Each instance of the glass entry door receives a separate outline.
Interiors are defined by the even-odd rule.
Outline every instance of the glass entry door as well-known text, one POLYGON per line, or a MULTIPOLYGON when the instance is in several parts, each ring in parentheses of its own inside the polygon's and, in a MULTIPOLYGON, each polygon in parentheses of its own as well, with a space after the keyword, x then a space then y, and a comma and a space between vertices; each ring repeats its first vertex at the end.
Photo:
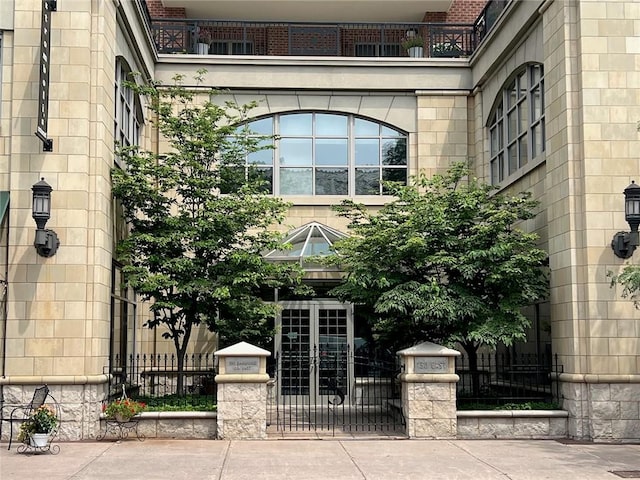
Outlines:
POLYGON ((335 405, 342 404, 348 397, 348 385, 353 384, 350 380, 353 373, 348 361, 353 342, 353 328, 352 313, 350 305, 334 302, 293 302, 284 304, 278 321, 279 333, 276 344, 279 365, 278 386, 280 395, 302 403, 321 404, 328 402, 335 405))

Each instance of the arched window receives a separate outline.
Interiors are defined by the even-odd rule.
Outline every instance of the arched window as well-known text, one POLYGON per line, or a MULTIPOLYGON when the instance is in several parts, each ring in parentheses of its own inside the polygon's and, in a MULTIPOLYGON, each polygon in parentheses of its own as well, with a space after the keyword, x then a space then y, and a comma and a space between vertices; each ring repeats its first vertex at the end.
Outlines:
POLYGON ((531 161, 542 161, 545 148, 544 83, 543 65, 538 64, 530 64, 517 72, 506 84, 502 90, 489 121, 489 132, 491 183, 496 185, 515 174, 531 161))
POLYGON ((140 133, 143 121, 142 110, 140 100, 134 93, 132 89, 125 84, 126 81, 132 81, 131 70, 123 59, 118 59, 116 63, 115 81, 115 103, 114 126, 115 142, 117 146, 124 146, 139 145, 140 133))
POLYGON ((275 115, 250 122, 248 127, 258 135, 275 135, 277 139, 271 149, 262 150, 249 155, 246 164, 256 167, 267 181, 270 193, 278 195, 381 195, 386 193, 381 181, 407 182, 407 137, 404 133, 377 122, 351 115, 320 112, 297 112, 275 115))

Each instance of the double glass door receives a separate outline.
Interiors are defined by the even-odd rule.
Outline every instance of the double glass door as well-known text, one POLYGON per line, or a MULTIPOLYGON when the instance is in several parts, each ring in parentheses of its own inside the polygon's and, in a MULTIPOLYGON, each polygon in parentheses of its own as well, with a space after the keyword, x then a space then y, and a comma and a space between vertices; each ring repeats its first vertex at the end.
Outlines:
POLYGON ((330 403, 341 404, 348 398, 348 385, 352 384, 351 379, 353 369, 348 360, 353 343, 353 329, 352 310, 350 305, 334 302, 313 301, 284 303, 277 323, 278 333, 276 345, 279 367, 278 384, 279 394, 299 402, 314 404, 330 403))

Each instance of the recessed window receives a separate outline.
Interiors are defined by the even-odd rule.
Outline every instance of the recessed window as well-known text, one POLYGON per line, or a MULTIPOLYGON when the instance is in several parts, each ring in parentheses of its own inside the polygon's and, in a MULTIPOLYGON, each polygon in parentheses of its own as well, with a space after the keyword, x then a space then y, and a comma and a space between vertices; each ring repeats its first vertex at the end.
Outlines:
POLYGON ((271 148, 250 154, 247 158, 247 167, 252 166, 251 171, 256 172, 268 183, 268 191, 277 195, 380 195, 386 193, 382 181, 391 181, 407 184, 407 135, 377 122, 349 115, 313 112, 302 112, 275 115, 248 123, 249 129, 257 135, 275 135, 277 139, 271 148))
POLYGON ((490 118, 489 127, 489 136, 491 179, 492 184, 498 184, 510 176, 515 174, 531 161, 540 159, 545 150, 544 83, 543 67, 539 64, 532 64, 517 73, 506 85, 501 92, 501 96, 490 118))
POLYGON ((127 65, 122 60, 118 60, 116 64, 116 80, 115 89, 116 109, 114 117, 114 123, 115 141, 117 147, 125 147, 139 144, 141 130, 143 119, 140 99, 126 83, 128 81, 132 81, 131 71, 127 65))

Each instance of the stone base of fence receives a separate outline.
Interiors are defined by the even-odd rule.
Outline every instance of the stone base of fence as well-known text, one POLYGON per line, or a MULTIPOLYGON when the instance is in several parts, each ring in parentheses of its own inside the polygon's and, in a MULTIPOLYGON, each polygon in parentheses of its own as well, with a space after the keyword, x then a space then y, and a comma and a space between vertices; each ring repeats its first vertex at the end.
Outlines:
MULTIPOLYGON (((137 418, 137 432, 132 431, 128 433, 127 438, 131 440, 136 440, 136 435, 146 438, 198 439, 215 439, 217 435, 217 412, 143 412, 137 418)), ((115 440, 119 440, 113 431, 108 431, 104 441, 115 440)), ((103 432, 106 427, 103 414, 100 423, 103 432)))
POLYGON ((561 410, 498 410, 490 411, 457 411, 457 439, 556 439, 568 437, 568 412, 561 410))

